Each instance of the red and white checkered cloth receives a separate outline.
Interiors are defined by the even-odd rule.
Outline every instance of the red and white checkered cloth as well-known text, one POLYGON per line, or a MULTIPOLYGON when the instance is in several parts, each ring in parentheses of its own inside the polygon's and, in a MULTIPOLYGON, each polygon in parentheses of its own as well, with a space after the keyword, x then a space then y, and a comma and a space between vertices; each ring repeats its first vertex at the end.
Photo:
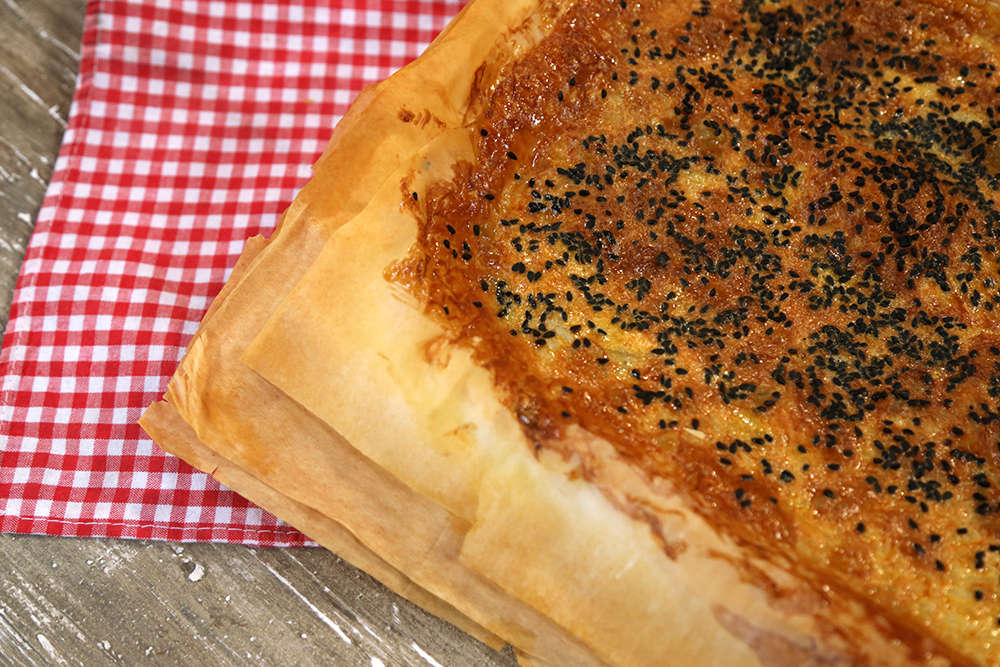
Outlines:
POLYGON ((322 151, 335 123, 362 86, 380 80, 416 56, 463 4, 458 0, 90 0, 87 11, 78 84, 64 141, 20 276, 0 356, 0 532, 223 541, 260 545, 301 545, 309 542, 299 533, 176 458, 163 454, 135 423, 144 407, 159 397, 212 298, 220 290, 248 235, 270 231, 322 151))

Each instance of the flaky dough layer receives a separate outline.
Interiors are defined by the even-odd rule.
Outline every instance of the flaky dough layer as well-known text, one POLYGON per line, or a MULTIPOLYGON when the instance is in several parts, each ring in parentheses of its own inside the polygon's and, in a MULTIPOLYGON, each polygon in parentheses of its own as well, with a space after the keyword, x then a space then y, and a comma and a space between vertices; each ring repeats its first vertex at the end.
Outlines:
POLYGON ((142 421, 156 441, 276 512, 399 591, 490 643, 509 641, 529 660, 557 664, 909 664, 918 653, 928 664, 947 664, 934 647, 903 643, 866 601, 835 594, 801 577, 795 563, 775 563, 717 532, 664 481, 649 478, 617 455, 610 443, 574 428, 560 442, 538 449, 503 402, 490 376, 406 292, 386 279, 386 270, 405 257, 416 239, 417 224, 402 204, 404 196, 422 196, 428 184, 448 178, 459 162, 473 158, 468 122, 479 111, 482 98, 512 60, 543 38, 568 3, 473 1, 417 62, 386 82, 365 91, 340 124, 311 181, 289 209, 271 245, 252 244, 245 261, 203 323, 167 392, 166 403, 153 406, 142 421))

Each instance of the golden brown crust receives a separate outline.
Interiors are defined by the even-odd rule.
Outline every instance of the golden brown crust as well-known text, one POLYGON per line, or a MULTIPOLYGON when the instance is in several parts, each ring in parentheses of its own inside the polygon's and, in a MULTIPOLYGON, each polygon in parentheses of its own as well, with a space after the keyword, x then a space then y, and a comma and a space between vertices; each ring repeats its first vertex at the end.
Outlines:
MULTIPOLYGON (((212 476, 221 483, 288 522, 355 566, 367 572, 398 594, 454 624, 486 644, 498 649, 504 642, 447 604, 417 585, 403 573, 387 563, 334 519, 294 500, 268 486, 248 472, 200 441, 191 425, 183 419, 175 407, 165 400, 150 405, 141 418, 142 427, 163 449, 212 476)), ((242 283, 267 245, 267 241, 258 235, 248 240, 226 284, 210 306, 203 319, 198 335, 203 337, 210 330, 224 325, 209 322, 242 283)))
MULTIPOLYGON (((379 488, 404 489, 424 523, 440 515, 452 525, 445 554, 555 624, 542 633, 553 642, 530 638, 530 627, 498 627, 498 599, 469 595, 476 583, 441 582, 440 573, 423 572, 427 587, 520 648, 550 658, 567 632, 585 647, 582 651, 614 664, 988 664, 996 648, 979 615, 960 617, 968 601, 923 600, 935 572, 878 571, 878 564, 901 562, 890 532, 870 530, 867 542, 856 529, 856 513, 828 509, 826 497, 766 504, 788 481, 746 480, 752 473, 733 466, 740 446, 721 454, 716 445, 768 423, 783 448, 817 421, 812 413, 767 405, 773 420, 688 395, 675 426, 659 426, 642 408, 660 398, 653 390, 641 385, 656 377, 634 359, 644 360, 641 336, 602 345, 604 364, 526 350, 515 342, 491 347, 495 330, 480 325, 482 304, 470 294, 525 297, 518 274, 556 295, 567 286, 548 280, 540 266, 508 270, 516 259, 504 248, 516 246, 511 226, 498 223, 528 209, 532 200, 546 203, 533 213, 573 208, 552 189, 561 177, 583 181, 572 146, 595 116, 610 129, 586 142, 609 151, 635 150, 654 132, 652 124, 625 140, 613 134, 637 110, 648 112, 671 80, 635 63, 635 82, 642 81, 643 93, 615 90, 627 84, 598 83, 627 58, 641 60, 657 41, 685 39, 684 48, 706 63, 739 31, 726 32, 742 11, 769 13, 759 3, 719 4, 711 18, 702 5, 644 3, 634 17, 640 24, 660 9, 659 36, 636 30, 635 53, 606 50, 636 25, 626 3, 580 2, 556 35, 545 37, 561 6, 546 3, 505 56, 528 55, 512 62, 477 52, 449 79, 462 85, 417 91, 412 86, 366 92, 335 138, 282 229, 308 235, 303 260, 268 297, 266 312, 249 319, 235 312, 219 333, 239 331, 231 346, 202 333, 167 398, 196 423, 199 438, 286 495, 326 512, 342 512, 356 534, 403 520, 392 509, 343 496, 357 492, 356 483, 344 476, 321 502, 291 481, 361 457, 379 488), (275 433, 304 428, 308 445, 269 452, 265 444, 275 433), (208 380, 231 371, 211 359, 223 348, 227 366, 241 357, 259 376, 242 372, 241 383, 208 380), (448 267, 487 247, 487 267, 474 275, 448 267), (621 372, 622 386, 654 393, 621 394, 594 369, 606 367, 621 372), (268 427, 246 420, 239 406, 263 400, 268 427), (343 166, 353 154, 378 156, 357 169, 358 192, 343 166), (519 189, 512 179, 514 169, 552 183, 519 189), (756 484, 750 493, 764 494, 752 508, 745 488, 733 495, 734 479, 756 484), (387 276, 413 288, 422 303, 386 280, 387 276), (485 231, 495 246, 473 240, 485 231), (416 109, 414 99, 427 100, 427 111, 416 109), (328 239, 328 231, 355 216, 328 239), (542 151, 537 137, 553 139, 542 151)), ((864 35, 926 36, 926 28, 912 28, 916 16, 934 22, 955 48, 941 57, 953 69, 969 51, 992 57, 994 22, 987 11, 946 3, 845 5, 845 24, 864 35)), ((703 188, 741 171, 739 160, 784 162, 782 129, 740 127, 738 108, 667 140, 712 153, 725 170, 704 170, 703 188), (719 141, 723 120, 746 137, 735 159, 719 141)), ((663 263, 653 250, 616 253, 625 256, 619 276, 676 262, 661 284, 615 284, 601 294, 619 305, 627 302, 626 291, 667 302, 671 281, 689 274, 681 299, 722 310, 761 280, 742 277, 700 286, 693 277, 711 273, 677 260, 686 248, 673 248, 663 263)), ((828 193, 844 154, 823 166, 828 148, 808 153, 812 192, 831 202, 822 228, 851 220, 850 198, 828 193)), ((487 33, 475 11, 498 9, 477 1, 444 37, 462 45, 487 33)), ((742 336, 745 356, 782 357, 773 332, 742 336)), ((361 541, 411 575, 421 565, 375 538, 361 541)), ((730 401, 755 401, 774 370, 749 376, 730 401)), ((872 504, 865 484, 837 486, 835 494, 859 511, 872 504)), ((667 97, 663 133, 685 123, 680 93, 667 97)), ((608 203, 606 216, 613 221, 657 205, 629 201, 608 203)), ((732 199, 763 198, 762 183, 728 182, 732 199)), ((823 272, 837 268, 851 250, 829 242, 823 272)), ((746 201, 724 203, 715 209, 724 219, 741 216, 746 201)), ((828 479, 802 474, 816 493, 834 490, 828 479)), ((738 89, 733 103, 754 104, 761 91, 738 89)), ((656 169, 688 171, 679 152, 656 169)), ((985 108, 992 97, 983 86, 967 96, 985 108)), ((985 337, 996 320, 984 310, 976 323, 985 337)), ((781 224, 808 219, 813 209, 793 210, 781 224)), ((798 308, 785 317, 810 324, 810 309, 798 308)), ((871 183, 857 186, 862 201, 881 191, 871 183)), ((706 241, 693 257, 727 249, 706 241)), ((743 246, 761 220, 743 223, 743 246)), ((525 244, 535 231, 512 222, 525 244)), ((679 355, 701 375, 697 354, 679 355)), ((533 338, 550 340, 547 330, 528 326, 533 338)), ((700 236, 729 232, 706 223, 700 236)), ((892 136, 908 136, 897 114, 892 136)), ((417 78, 426 85, 438 72, 428 68, 417 78)), ((750 15, 752 31, 771 19, 750 15)), ((799 277, 810 273, 810 266, 794 267, 799 277)), ((881 55, 872 44, 863 55, 881 55)))
POLYGON ((520 62, 489 99, 470 162, 411 205, 420 221, 415 252, 389 274, 415 291, 431 313, 489 369, 539 446, 567 449, 559 440, 566 424, 581 424, 652 475, 669 478, 714 525, 802 569, 798 574, 846 596, 879 599, 900 639, 923 651, 922 634, 973 653, 995 650, 997 577, 988 565, 997 530, 996 509, 990 500, 1000 423, 996 418, 997 294, 996 193, 996 20, 978 9, 946 3, 646 3, 631 6, 580 2, 570 30, 559 30, 520 62))
POLYGON ((437 597, 416 584, 403 573, 386 562, 362 543, 342 525, 321 512, 293 500, 269 487, 240 467, 211 450, 198 440, 193 430, 169 403, 159 402, 152 405, 143 416, 143 427, 165 450, 210 474, 221 483, 268 511, 277 515, 353 565, 363 570, 403 597, 455 625, 493 648, 500 649, 504 642, 437 597))
MULTIPOLYGON (((357 218, 335 235, 317 262, 243 357, 252 367, 348 438, 352 445, 407 484, 475 523, 463 546, 463 560, 580 637, 603 659, 619 664, 656 664, 683 656, 700 664, 735 664, 757 663, 715 618, 719 615, 701 599, 733 609, 794 645, 810 646, 810 637, 821 633, 823 619, 813 616, 826 601, 812 599, 793 578, 761 562, 758 581, 743 581, 743 569, 732 566, 746 559, 666 489, 657 489, 654 500, 666 534, 689 545, 674 564, 645 525, 625 517, 560 457, 545 457, 539 467, 517 420, 497 401, 490 378, 459 348, 430 366, 423 357, 427 342, 440 335, 433 323, 402 301, 373 269, 405 250, 407 243, 391 231, 407 221, 405 215, 392 216, 394 198, 386 197, 382 207, 357 218), (601 546, 562 550, 566 542, 544 538, 553 533, 601 546), (554 590, 567 577, 566 558, 572 558, 579 585, 554 590), (656 615, 634 603, 648 596, 664 605, 656 615), (536 545, 529 551, 505 548, 519 535, 536 545), (380 420, 373 425, 364 406, 378 403, 380 420), (350 385, 351 393, 328 401, 336 387, 350 385), (363 255, 354 252, 360 235, 371 251, 363 255), (541 525, 535 517, 547 517, 553 522, 541 525), (788 608, 770 609, 773 600, 788 608), (331 295, 329 284, 341 287, 331 295)), ((651 495, 647 483, 597 440, 581 434, 580 448, 600 449, 594 457, 605 465, 601 480, 628 497, 651 495)), ((906 651, 903 646, 882 646, 864 609, 837 610, 856 619, 857 628, 890 664, 904 664, 906 651)), ((851 647, 851 639, 840 635, 814 649, 818 655, 833 656, 851 647)))
POLYGON ((386 176, 387 167, 444 129, 437 121, 421 123, 420 118, 460 122, 466 106, 457 99, 462 88, 488 83, 483 72, 476 71, 496 41, 491 63, 496 68, 528 39, 523 34, 545 29, 548 14, 527 16, 525 3, 481 3, 451 25, 476 39, 450 41, 446 30, 421 60, 389 81, 365 92, 337 130, 313 180, 287 212, 270 246, 253 239, 221 296, 213 304, 168 390, 168 403, 151 406, 142 423, 163 447, 212 472, 221 479, 302 526, 321 542, 337 548, 341 524, 361 539, 359 550, 347 539, 345 549, 363 564, 374 561, 374 574, 385 576, 389 585, 400 591, 393 566, 368 559, 368 551, 388 559, 420 585, 400 592, 443 610, 443 615, 488 641, 494 636, 446 603, 432 602, 442 598, 458 604, 544 665, 567 658, 580 665, 599 664, 577 642, 539 614, 498 590, 492 583, 457 562, 463 523, 400 485, 347 447, 340 437, 238 363, 238 355, 272 307, 292 285, 322 245, 327 235, 355 211, 386 176), (397 114, 399 100, 416 101, 430 78, 446 94, 429 101, 422 115, 397 114), (503 27, 506 20, 519 38, 505 44, 503 27), (356 169, 346 176, 339 166, 350 157, 356 169), (253 405, 259 422, 247 421, 245 405, 253 405), (375 141, 380 151, 363 151, 375 141), (364 110, 366 123, 356 122, 364 110), (422 590, 434 589, 433 598, 422 590))
MULTIPOLYGON (((253 262, 242 262, 233 275, 239 288, 220 295, 213 307, 212 317, 204 323, 168 393, 169 404, 155 403, 143 417, 142 424, 159 444, 282 516, 405 596, 431 609, 440 608, 442 617, 473 631, 483 623, 543 660, 568 654, 581 664, 594 664, 591 658, 544 618, 504 595, 481 576, 457 563, 464 523, 404 487, 350 448, 339 436, 238 363, 239 352, 252 337, 271 306, 295 280, 294 272, 284 276, 281 268, 293 264, 307 252, 312 234, 308 225, 286 224, 281 233, 253 262), (344 550, 339 549, 341 526, 358 540, 364 551, 348 539, 344 550), (258 420, 246 421, 246 404, 254 405, 258 420), (463 614, 445 602, 430 603, 435 599, 449 601, 470 611, 463 614), (379 557, 372 570, 365 566, 370 559, 366 550, 379 557), (409 584, 397 577, 404 570, 409 584), (199 440, 213 448, 200 449, 199 440), (197 435, 184 427, 194 425, 197 435)), ((472 633, 489 641, 491 633, 481 630, 472 633)))

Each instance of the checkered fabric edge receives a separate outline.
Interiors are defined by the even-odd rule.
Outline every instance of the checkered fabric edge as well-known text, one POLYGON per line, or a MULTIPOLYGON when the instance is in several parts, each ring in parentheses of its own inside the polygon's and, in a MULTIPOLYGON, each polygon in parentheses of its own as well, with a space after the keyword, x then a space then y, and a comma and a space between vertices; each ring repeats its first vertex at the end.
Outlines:
POLYGON ((308 177, 334 126, 360 88, 383 78, 415 57, 461 6, 456 0, 358 2, 303 0, 91 0, 87 11, 78 84, 62 146, 21 272, 0 356, 0 531, 55 535, 200 540, 283 546, 310 543, 300 533, 153 445, 136 423, 144 407, 158 399, 213 296, 219 291, 248 236, 271 231, 280 213, 308 177))

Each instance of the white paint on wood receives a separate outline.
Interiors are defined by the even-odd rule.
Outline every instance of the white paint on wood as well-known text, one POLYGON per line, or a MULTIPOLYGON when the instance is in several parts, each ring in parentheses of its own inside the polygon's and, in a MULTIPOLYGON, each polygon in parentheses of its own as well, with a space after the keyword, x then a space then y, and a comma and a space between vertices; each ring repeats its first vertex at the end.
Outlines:
POLYGON ((205 573, 205 569, 201 564, 195 563, 194 568, 188 576, 188 580, 194 582, 201 581, 205 573))
POLYGON ((68 46, 64 43, 53 36, 47 31, 43 29, 39 29, 37 33, 41 38, 51 44, 71 58, 75 60, 77 57, 76 51, 68 46))
POLYGON ((35 28, 37 34, 45 41, 54 46, 68 56, 71 60, 76 61, 79 57, 76 50, 68 46, 63 42, 52 35, 45 29, 34 26, 29 18, 14 0, 4 0, 7 7, 21 20, 35 28))
POLYGON ((4 65, 0 65, 0 69, 6 77, 16 84, 25 96, 45 109, 48 115, 54 119, 64 130, 67 125, 66 121, 58 111, 58 105, 51 106, 46 103, 34 90, 23 81, 12 71, 4 65))
POLYGON ((35 651, 31 645, 27 643, 23 637, 16 629, 7 617, 3 606, 0 606, 0 646, 4 647, 4 654, 9 656, 11 647, 12 648, 29 660, 35 651))
POLYGON ((417 643, 413 642, 411 646, 418 654, 422 658, 429 664, 433 667, 442 667, 442 665, 429 654, 421 647, 417 643))
POLYGON ((18 159, 26 164, 30 164, 31 162, 28 157, 11 142, 2 135, 0 135, 0 144, 2 144, 15 154, 18 159))
POLYGON ((262 563, 267 570, 281 583, 287 588, 310 609, 317 618, 333 630, 345 643, 349 644, 353 643, 348 635, 344 633, 340 627, 321 610, 317 607, 301 593, 286 579, 270 566, 266 563, 262 563))
POLYGON ((16 600, 35 622, 36 627, 59 630, 59 634, 72 634, 82 641, 86 639, 78 627, 54 604, 40 591, 41 587, 28 580, 19 572, 15 570, 10 573, 11 578, 5 581, 2 591, 9 599, 16 600))
POLYGON ((364 631, 370 635, 376 640, 380 642, 383 641, 381 637, 371 629, 369 625, 359 618, 358 621, 364 631))
POLYGON ((67 664, 65 660, 57 652, 52 644, 44 634, 38 633, 36 636, 36 640, 52 661, 58 664, 67 664))
MULTIPOLYGON (((288 558, 296 564, 302 571, 306 573, 315 584, 322 587, 325 593, 330 594, 331 592, 316 575, 313 571, 312 571, 296 558, 292 552, 285 552, 288 558)), ((361 625, 362 629, 381 643, 383 639, 369 627, 362 618, 357 618, 356 622, 361 625)), ((359 635, 356 628, 354 628, 355 633, 359 635)))

